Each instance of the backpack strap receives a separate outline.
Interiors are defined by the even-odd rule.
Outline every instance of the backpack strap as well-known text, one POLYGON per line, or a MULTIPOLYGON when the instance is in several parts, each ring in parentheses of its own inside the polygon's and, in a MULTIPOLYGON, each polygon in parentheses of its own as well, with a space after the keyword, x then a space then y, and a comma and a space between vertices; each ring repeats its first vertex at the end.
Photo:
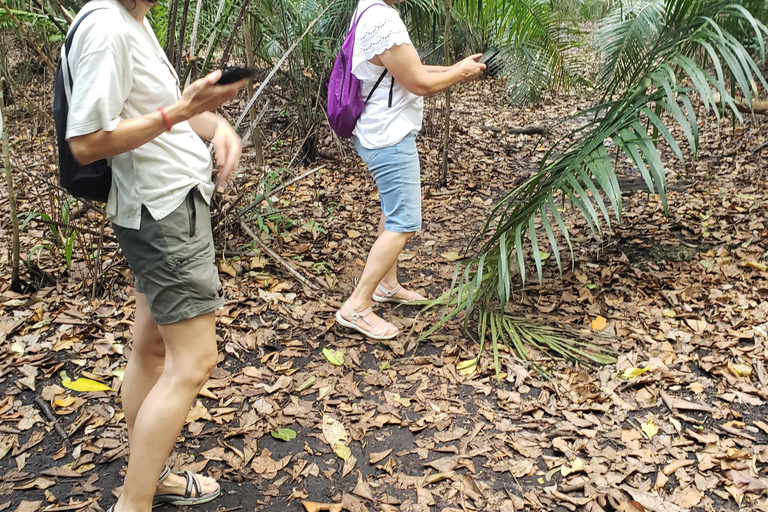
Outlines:
MULTIPOLYGON (((367 103, 370 99, 375 91, 378 87, 387 73, 387 70, 385 69, 378 79, 370 92, 367 97, 365 101, 367 103)), ((390 108, 391 106, 391 90, 390 92, 390 108)), ((392 81, 394 82, 394 77, 392 81)))
MULTIPOLYGON (((353 12, 353 17, 354 21, 349 31, 356 31, 356 27, 360 20, 367 10, 377 5, 383 5, 381 4, 375 3, 370 5, 365 9, 355 18, 353 12)), ((388 69, 385 69, 376 82, 366 98, 365 103, 367 103, 370 99, 380 84, 387 73, 388 69)), ((390 108, 392 107, 393 95, 394 75, 391 82, 389 95, 388 106, 390 108)), ((356 8, 355 12, 356 14, 357 10, 356 8)))
POLYGON ((71 90, 73 86, 73 78, 71 74, 71 70, 69 68, 67 57, 73 43, 74 36, 79 26, 89 15, 98 10, 101 10, 105 8, 98 8, 85 12, 80 18, 71 28, 66 38, 65 43, 62 48, 61 63, 65 66, 67 78, 66 82, 69 87, 69 92, 68 96, 71 96, 71 90))

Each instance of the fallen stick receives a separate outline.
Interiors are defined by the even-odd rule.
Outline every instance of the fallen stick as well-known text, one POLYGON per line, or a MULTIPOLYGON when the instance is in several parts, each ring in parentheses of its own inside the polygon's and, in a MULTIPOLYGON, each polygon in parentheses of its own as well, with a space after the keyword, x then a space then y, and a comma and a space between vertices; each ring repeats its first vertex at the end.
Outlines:
POLYGON ((465 127, 470 128, 474 127, 486 131, 492 131, 498 133, 506 132, 512 134, 524 134, 528 135, 539 134, 544 134, 548 131, 546 128, 538 126, 533 126, 521 128, 511 127, 499 127, 484 125, 464 125, 465 127))
POLYGON ((285 268, 292 275, 303 284, 313 290, 318 291, 320 290, 319 286, 313 284, 292 267, 281 257, 267 246, 248 226, 241 218, 240 221, 241 225, 246 232, 264 251, 268 253, 271 258, 285 268))
MULTIPOLYGON (((750 108, 749 104, 745 98, 737 96, 733 96, 733 101, 740 112, 745 113, 751 113, 764 115, 768 115, 768 101, 753 99, 752 102, 752 108, 750 108)), ((716 104, 721 104, 721 95, 718 93, 713 93, 713 98, 716 104)))
POLYGON ((71 441, 66 433, 59 423, 59 419, 55 417, 48 406, 45 402, 41 397, 36 397, 35 402, 42 411, 49 421, 53 422, 53 427, 68 447, 71 449, 72 445, 71 441))

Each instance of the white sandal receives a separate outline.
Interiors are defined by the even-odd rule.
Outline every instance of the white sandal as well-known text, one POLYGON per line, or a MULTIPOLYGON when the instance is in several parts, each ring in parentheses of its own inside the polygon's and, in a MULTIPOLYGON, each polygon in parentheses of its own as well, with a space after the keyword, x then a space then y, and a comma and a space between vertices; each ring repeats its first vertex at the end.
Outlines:
POLYGON ((421 295, 411 289, 411 299, 404 299, 393 296, 404 288, 399 284, 394 288, 390 290, 385 288, 379 284, 375 290, 380 294, 374 293, 371 300, 381 303, 390 302, 400 304, 405 304, 424 299, 419 299, 416 297, 421 295))
POLYGON ((388 325, 394 325, 382 318, 375 326, 365 318, 372 313, 372 308, 368 308, 361 312, 355 312, 346 301, 343 305, 349 314, 350 320, 345 319, 341 314, 341 310, 337 311, 335 315, 337 324, 350 329, 355 330, 367 337, 376 340, 387 340, 395 337, 400 333, 399 328, 390 334, 386 334, 388 325), (364 329, 357 324, 361 321, 370 326, 370 330, 364 329))

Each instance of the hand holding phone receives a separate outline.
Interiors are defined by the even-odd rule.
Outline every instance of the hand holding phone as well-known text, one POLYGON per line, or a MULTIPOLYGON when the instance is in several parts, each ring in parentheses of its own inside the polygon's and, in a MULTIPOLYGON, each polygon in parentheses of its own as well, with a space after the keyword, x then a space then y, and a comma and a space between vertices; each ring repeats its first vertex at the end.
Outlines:
POLYGON ((252 68, 232 67, 228 67, 223 70, 220 78, 216 84, 219 85, 225 85, 237 82, 247 78, 252 78, 255 76, 256 70, 252 68))

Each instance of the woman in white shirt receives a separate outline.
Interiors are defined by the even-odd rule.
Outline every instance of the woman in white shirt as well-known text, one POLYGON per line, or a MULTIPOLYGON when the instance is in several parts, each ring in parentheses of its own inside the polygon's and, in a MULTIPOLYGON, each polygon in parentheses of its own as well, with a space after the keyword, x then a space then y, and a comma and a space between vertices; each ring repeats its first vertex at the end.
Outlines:
POLYGON ((449 67, 423 65, 413 46, 405 26, 393 5, 406 0, 361 0, 356 9, 355 18, 361 13, 355 36, 352 71, 361 82, 361 96, 367 99, 383 72, 388 72, 368 100, 353 132, 356 149, 375 180, 381 200, 382 216, 379 225, 379 235, 370 252, 360 280, 350 297, 336 314, 337 323, 374 339, 391 339, 399 334, 397 327, 376 315, 372 309, 372 301, 403 303, 425 299, 420 295, 399 285, 397 274, 397 259, 405 244, 421 227, 420 168, 415 138, 422 125, 423 97, 433 95, 457 83, 477 78, 486 67, 477 61, 482 54, 472 55, 449 67))
POLYGON ((136 277, 136 307, 132 346, 121 389, 122 403, 128 430, 130 453, 124 489, 116 505, 109 507, 117 512, 148 512, 158 504, 192 505, 210 501, 221 492, 215 480, 192 474, 174 475, 164 464, 179 435, 195 398, 218 362, 214 311, 224 303, 214 257, 208 205, 214 189, 211 155, 201 137, 213 141, 220 184, 225 185, 242 156, 240 138, 223 118, 210 112, 234 97, 246 81, 217 86, 220 70, 196 81, 181 92, 176 74, 155 37, 145 17, 155 2, 147 0, 95 0, 88 2, 74 22, 82 21, 74 34, 66 62, 73 77, 67 136, 73 156, 83 165, 107 157, 114 173, 106 210, 124 254, 136 277))

